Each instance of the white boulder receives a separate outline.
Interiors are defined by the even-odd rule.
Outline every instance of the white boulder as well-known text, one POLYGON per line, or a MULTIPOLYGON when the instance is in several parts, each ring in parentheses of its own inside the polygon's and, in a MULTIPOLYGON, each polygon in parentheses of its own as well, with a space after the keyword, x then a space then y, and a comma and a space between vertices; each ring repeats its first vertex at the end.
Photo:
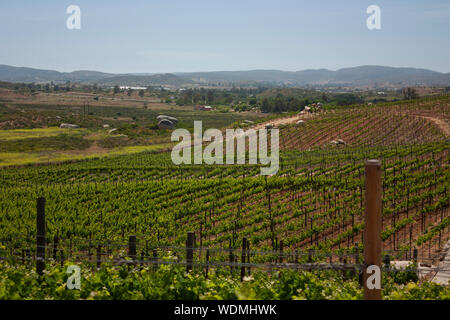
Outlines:
POLYGON ((72 124, 62 123, 59 127, 59 128, 70 129, 76 129, 81 127, 78 125, 72 124))
POLYGON ((177 118, 165 115, 160 115, 156 117, 156 118, 158 122, 158 123, 163 120, 168 120, 174 124, 178 123, 178 119, 177 118))
POLYGON ((163 119, 158 122, 158 128, 161 129, 168 129, 170 130, 174 129, 175 125, 173 122, 168 119, 163 119))

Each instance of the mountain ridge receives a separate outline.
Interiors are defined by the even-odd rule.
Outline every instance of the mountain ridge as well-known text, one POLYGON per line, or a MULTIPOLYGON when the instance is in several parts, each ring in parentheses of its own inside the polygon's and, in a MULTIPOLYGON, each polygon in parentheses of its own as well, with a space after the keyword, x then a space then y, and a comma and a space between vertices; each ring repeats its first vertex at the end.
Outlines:
POLYGON ((342 68, 334 71, 327 69, 308 69, 296 71, 285 71, 273 69, 262 69, 235 71, 182 72, 168 73, 136 73, 118 74, 87 70, 80 70, 69 72, 61 72, 53 70, 19 67, 0 64, 0 81, 19 82, 68 82, 97 83, 101 85, 170 85, 181 86, 189 84, 202 84, 226 82, 237 83, 250 82, 297 86, 316 85, 346 85, 353 86, 385 84, 405 86, 410 85, 429 85, 446 86, 450 85, 450 73, 443 73, 422 68, 394 67, 386 66, 370 65, 342 68))

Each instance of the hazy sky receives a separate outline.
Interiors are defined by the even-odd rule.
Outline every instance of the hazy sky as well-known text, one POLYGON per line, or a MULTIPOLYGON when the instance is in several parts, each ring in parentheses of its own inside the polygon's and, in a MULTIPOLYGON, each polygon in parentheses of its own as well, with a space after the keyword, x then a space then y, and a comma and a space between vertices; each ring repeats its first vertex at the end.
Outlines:
POLYGON ((425 68, 450 73, 450 0, 314 0, 310 1, 294 0, 133 0, 124 1, 102 0, 38 0, 1 0, 0 5, 0 64, 70 71, 84 69, 121 73, 269 69, 277 69, 294 71, 312 68, 336 69, 360 65, 383 65, 425 68), (66 10, 71 3, 81 7, 81 30, 69 30, 66 26, 67 15, 66 10), (367 6, 377 4, 381 9, 381 30, 367 30, 367 6))

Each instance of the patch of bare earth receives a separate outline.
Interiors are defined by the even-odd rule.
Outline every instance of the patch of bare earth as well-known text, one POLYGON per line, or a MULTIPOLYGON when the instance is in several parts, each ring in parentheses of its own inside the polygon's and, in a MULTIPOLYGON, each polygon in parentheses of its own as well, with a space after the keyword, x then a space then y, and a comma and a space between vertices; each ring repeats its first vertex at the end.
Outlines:
POLYGON ((303 115, 298 115, 290 117, 282 118, 275 119, 270 121, 259 124, 253 127, 252 128, 256 130, 264 128, 267 124, 271 124, 275 126, 276 127, 280 125, 284 125, 293 124, 300 120, 304 120, 309 119, 313 117, 313 114, 301 114, 303 115))
POLYGON ((98 145, 96 141, 94 141, 89 148, 81 150, 74 150, 66 152, 65 151, 66 154, 75 155, 87 155, 100 154, 104 154, 108 152, 109 150, 98 145))
POLYGON ((448 123, 442 119, 433 117, 420 116, 423 118, 433 122, 440 128, 447 137, 450 136, 450 127, 448 123))

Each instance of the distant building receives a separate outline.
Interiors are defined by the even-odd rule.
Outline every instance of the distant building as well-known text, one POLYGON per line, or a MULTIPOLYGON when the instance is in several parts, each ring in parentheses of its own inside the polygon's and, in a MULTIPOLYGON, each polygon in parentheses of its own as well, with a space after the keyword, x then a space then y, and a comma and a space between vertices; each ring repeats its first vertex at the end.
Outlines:
POLYGON ((126 90, 130 89, 135 90, 144 90, 148 89, 146 87, 130 86, 120 86, 119 88, 122 90, 126 90))
POLYGON ((207 111, 211 111, 212 109, 212 107, 210 106, 198 106, 197 109, 200 110, 207 111))

